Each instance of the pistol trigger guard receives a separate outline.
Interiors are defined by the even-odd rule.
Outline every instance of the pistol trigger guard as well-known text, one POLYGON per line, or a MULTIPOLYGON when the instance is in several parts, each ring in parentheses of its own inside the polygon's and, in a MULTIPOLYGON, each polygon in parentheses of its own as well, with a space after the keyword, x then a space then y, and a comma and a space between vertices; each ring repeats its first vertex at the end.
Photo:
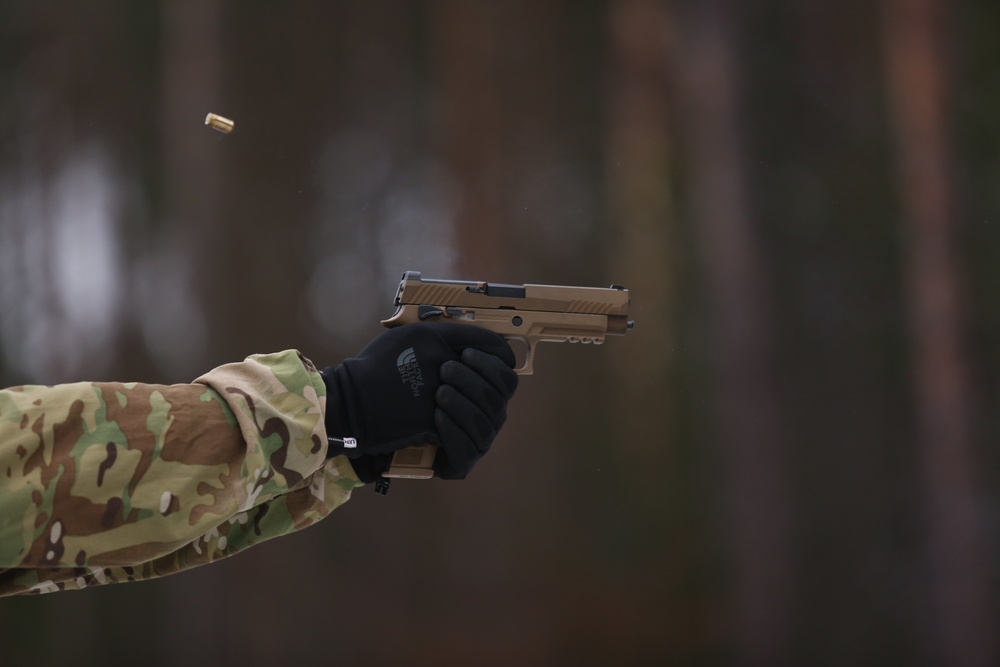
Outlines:
POLYGON ((504 336, 508 344, 511 348, 515 355, 515 364, 514 371, 520 375, 531 375, 533 372, 533 367, 534 347, 531 342, 527 337, 519 335, 504 336))
POLYGON ((520 375, 533 375, 533 359, 531 354, 529 351, 529 355, 526 359, 523 365, 515 369, 515 372, 520 375))

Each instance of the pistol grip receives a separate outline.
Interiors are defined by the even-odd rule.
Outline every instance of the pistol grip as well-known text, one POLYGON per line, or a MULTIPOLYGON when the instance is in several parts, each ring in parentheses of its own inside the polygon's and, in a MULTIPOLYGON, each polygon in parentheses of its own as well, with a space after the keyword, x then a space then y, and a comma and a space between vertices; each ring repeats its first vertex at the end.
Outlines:
POLYGON ((437 449, 436 445, 428 444, 401 449, 394 452, 389 468, 383 473, 383 477, 390 478, 429 479, 434 476, 433 464, 437 449))

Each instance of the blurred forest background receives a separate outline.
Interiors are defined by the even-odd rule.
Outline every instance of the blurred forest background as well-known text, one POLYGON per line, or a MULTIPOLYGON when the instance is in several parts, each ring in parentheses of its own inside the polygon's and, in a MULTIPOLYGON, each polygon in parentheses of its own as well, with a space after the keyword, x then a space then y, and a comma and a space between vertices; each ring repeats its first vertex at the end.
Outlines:
POLYGON ((0 380, 4 385, 98 379, 178 383, 251 353, 297 347, 318 364, 336 363, 378 334, 403 270, 421 270, 426 277, 603 286, 619 282, 631 290, 636 330, 599 348, 547 345, 513 401, 510 418, 492 453, 464 483, 399 483, 385 499, 366 489, 317 527, 197 571, 152 582, 0 602, 0 664, 176 665, 325 663, 423 665, 997 665, 1000 587, 1000 5, 995 0, 759 1, 400 0, 285 2, 207 0, 54 2, 3 1, 0 5, 0 380), (233 118, 236 132, 226 137, 202 125, 208 111, 233 118))

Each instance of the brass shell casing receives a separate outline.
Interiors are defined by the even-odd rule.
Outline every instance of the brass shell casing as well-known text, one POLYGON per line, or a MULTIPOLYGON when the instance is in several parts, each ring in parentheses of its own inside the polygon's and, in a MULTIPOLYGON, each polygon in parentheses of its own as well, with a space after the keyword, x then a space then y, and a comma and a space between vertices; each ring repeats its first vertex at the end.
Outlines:
POLYGON ((234 121, 231 120, 213 113, 208 113, 205 119, 205 124, 215 130, 225 134, 230 134, 234 128, 234 121))

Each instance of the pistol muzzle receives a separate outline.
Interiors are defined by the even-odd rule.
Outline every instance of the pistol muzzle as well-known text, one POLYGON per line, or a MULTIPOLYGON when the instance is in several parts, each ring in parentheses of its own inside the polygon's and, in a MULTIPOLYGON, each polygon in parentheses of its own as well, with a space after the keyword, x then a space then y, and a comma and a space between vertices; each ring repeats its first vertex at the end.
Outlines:
POLYGON ((607 331, 606 333, 610 335, 623 335, 634 327, 634 321, 630 320, 625 316, 608 316, 607 331))

